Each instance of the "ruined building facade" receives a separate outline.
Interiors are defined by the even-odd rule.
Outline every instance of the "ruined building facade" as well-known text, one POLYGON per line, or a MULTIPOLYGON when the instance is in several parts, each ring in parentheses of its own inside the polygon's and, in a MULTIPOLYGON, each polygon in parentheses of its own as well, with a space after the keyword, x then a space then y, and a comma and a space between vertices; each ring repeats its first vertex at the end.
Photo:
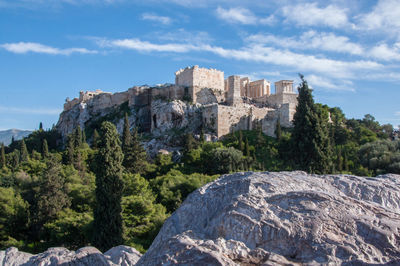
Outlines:
MULTIPOLYGON (((175 74, 175 84, 168 84, 153 87, 145 86, 135 86, 124 92, 116 93, 107 93, 99 90, 92 92, 81 92, 79 97, 72 100, 67 99, 64 105, 64 114, 70 110, 79 108, 81 112, 80 116, 85 117, 86 105, 91 107, 90 113, 101 113, 108 109, 127 103, 131 110, 138 110, 139 124, 143 131, 152 132, 159 130, 161 121, 169 114, 158 114, 152 106, 154 102, 164 100, 168 101, 181 100, 194 107, 201 115, 202 124, 201 128, 213 134, 218 138, 236 130, 246 130, 261 128, 263 132, 270 136, 274 135, 276 122, 279 119, 282 126, 290 128, 297 103, 297 95, 293 90, 293 80, 283 80, 275 82, 275 93, 271 93, 271 83, 264 79, 252 81, 247 77, 234 76, 224 77, 224 72, 214 69, 208 69, 194 66, 178 70, 175 74)), ((63 122, 68 116, 61 114, 59 124, 63 122)), ((172 119, 179 120, 179 114, 171 114, 172 119)), ((61 134, 67 134, 70 129, 66 129, 61 134)), ((85 124, 81 122, 80 126, 84 128, 85 124)))

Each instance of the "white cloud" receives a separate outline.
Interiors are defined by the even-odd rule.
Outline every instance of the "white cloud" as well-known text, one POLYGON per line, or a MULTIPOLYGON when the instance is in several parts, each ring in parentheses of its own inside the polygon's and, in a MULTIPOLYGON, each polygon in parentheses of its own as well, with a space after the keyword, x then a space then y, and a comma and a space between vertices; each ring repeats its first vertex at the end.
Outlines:
POLYGON ((240 7, 225 9, 219 6, 216 10, 217 17, 227 22, 231 23, 235 23, 247 25, 254 25, 258 24, 267 25, 271 25, 275 23, 276 19, 274 15, 271 15, 267 17, 261 18, 257 16, 252 12, 248 9, 240 7))
POLYGON ((400 0, 380 0, 371 12, 365 14, 357 17, 359 24, 357 25, 359 29, 380 31, 389 32, 396 35, 395 37, 398 37, 398 33, 400 29, 400 0))
POLYGON ((145 41, 142 41, 138 39, 123 39, 115 40, 99 39, 97 42, 100 46, 105 47, 114 47, 128 49, 135 50, 143 52, 153 52, 151 51, 160 52, 171 52, 182 53, 191 51, 196 50, 200 50, 200 47, 194 45, 188 44, 177 43, 161 44, 156 44, 145 41))
POLYGON ((333 33, 320 33, 313 31, 307 31, 297 38, 295 37, 278 37, 274 35, 265 35, 261 34, 251 35, 248 38, 248 40, 259 43, 272 44, 281 47, 303 50, 308 50, 306 49, 329 51, 333 52, 348 53, 352 54, 359 55, 363 54, 364 50, 362 46, 356 43, 350 41, 349 37, 342 36, 338 36, 333 33))
POLYGON ((332 77, 341 78, 352 78, 355 71, 375 71, 383 68, 383 65, 373 61, 364 60, 352 61, 350 62, 331 59, 323 57, 319 57, 312 55, 308 55, 266 46, 258 44, 254 44, 236 49, 228 49, 218 46, 212 46, 208 44, 173 43, 157 44, 137 39, 125 39, 115 40, 101 39, 96 42, 103 47, 109 47, 129 49, 144 52, 166 52, 185 53, 193 51, 204 52, 209 52, 224 58, 228 58, 238 60, 256 62, 290 67, 297 71, 310 71, 327 74, 332 77))
POLYGON ((221 19, 231 23, 250 24, 256 24, 257 20, 255 16, 250 10, 243 8, 238 7, 236 8, 232 8, 226 9, 219 7, 218 7, 216 11, 218 17, 221 19))
POLYGON ((347 91, 355 91, 354 88, 348 86, 353 84, 352 83, 348 81, 342 82, 344 81, 339 80, 339 83, 324 77, 311 74, 312 75, 307 75, 307 77, 306 78, 311 87, 318 89, 338 90, 347 91))
POLYGON ((387 44, 381 44, 374 47, 370 50, 369 56, 379 59, 387 61, 400 61, 400 51, 398 45, 394 45, 391 49, 387 44))
POLYGON ((38 43, 26 42, 19 42, 17 43, 9 43, 1 44, 0 47, 10 52, 20 54, 24 54, 30 52, 35 53, 39 53, 57 55, 69 55, 73 53, 88 54, 94 54, 98 52, 94 50, 89 50, 85 48, 70 48, 64 49, 56 48, 38 43))
POLYGON ((323 8, 318 7, 316 3, 302 3, 297 5, 289 6, 284 6, 282 9, 283 14, 285 17, 287 22, 291 22, 297 25, 302 26, 327 26, 337 28, 342 27, 348 25, 347 10, 333 5, 329 5, 323 8))
POLYGON ((171 24, 172 20, 170 17, 165 16, 161 16, 151 13, 143 13, 142 15, 142 19, 161 23, 165 25, 167 25, 171 24))
POLYGON ((4 106, 0 106, 0 110, 2 113, 13 114, 25 114, 44 115, 56 115, 61 113, 63 111, 60 109, 53 109, 37 108, 9 107, 4 106))

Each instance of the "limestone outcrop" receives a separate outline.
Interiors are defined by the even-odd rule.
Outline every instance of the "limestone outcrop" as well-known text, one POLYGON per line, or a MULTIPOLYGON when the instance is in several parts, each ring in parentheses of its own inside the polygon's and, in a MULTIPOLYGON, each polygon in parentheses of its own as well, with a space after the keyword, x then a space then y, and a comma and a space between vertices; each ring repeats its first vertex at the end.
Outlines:
POLYGON ((93 247, 85 247, 80 249, 75 252, 64 248, 51 248, 42 253, 35 255, 19 251, 15 248, 10 248, 4 251, 0 251, 0 265, 7 265, 11 266, 18 265, 33 266, 39 265, 43 266, 58 265, 100 265, 98 266, 105 265, 109 266, 120 265, 127 266, 136 265, 137 261, 140 259, 141 255, 138 251, 131 247, 125 246, 118 246, 109 250, 103 254, 100 251, 93 247))
POLYGON ((142 256, 137 265, 252 265, 301 264, 310 265, 321 264, 346 265, 383 264, 396 265, 400 264, 400 176, 391 174, 370 178, 342 175, 309 175, 303 172, 259 173, 248 172, 222 176, 220 179, 208 184, 192 193, 181 206, 165 223, 149 250, 142 256))

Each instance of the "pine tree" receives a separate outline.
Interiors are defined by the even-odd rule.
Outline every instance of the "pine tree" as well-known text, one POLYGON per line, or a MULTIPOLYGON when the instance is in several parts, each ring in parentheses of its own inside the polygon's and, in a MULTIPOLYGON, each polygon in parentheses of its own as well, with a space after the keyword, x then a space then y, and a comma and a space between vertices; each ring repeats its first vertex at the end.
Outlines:
POLYGON ((250 151, 249 146, 248 139, 246 136, 245 141, 245 153, 248 158, 250 155, 250 151))
POLYGON ((136 128, 134 128, 131 137, 130 145, 125 148, 123 165, 126 169, 128 171, 132 173, 144 174, 146 170, 146 166, 147 156, 146 152, 142 146, 140 142, 136 128))
POLYGON ((45 159, 46 158, 49 156, 48 145, 47 140, 45 139, 43 139, 42 148, 42 155, 45 159))
POLYGON ((244 150, 243 143, 243 135, 241 130, 239 130, 239 138, 238 142, 239 140, 238 147, 241 152, 242 151, 244 150))
POLYGON ((1 147, 0 162, 0 166, 1 168, 5 168, 6 166, 5 150, 4 144, 2 143, 1 142, 1 147))
POLYGON ((82 147, 82 131, 80 126, 78 125, 75 130, 74 135, 74 147, 79 149, 80 148, 82 147))
POLYGON ((20 160, 21 162, 25 162, 27 161, 29 156, 28 152, 24 139, 22 139, 20 149, 20 160))
POLYGON ((42 131, 43 130, 43 126, 42 122, 40 122, 39 127, 39 131, 42 131))
POLYGON ((95 150, 98 148, 98 144, 100 137, 97 130, 95 129, 94 129, 92 141, 92 149, 96 149, 95 150))
POLYGON ((122 168, 123 154, 120 145, 119 135, 114 125, 109 122, 103 122, 101 128, 101 138, 99 144, 99 149, 96 160, 98 166, 96 170, 96 206, 94 210, 94 219, 93 224, 96 229, 93 240, 93 244, 103 252, 114 246, 120 245, 123 241, 122 236, 121 198, 123 190, 122 175, 123 166, 122 168))
POLYGON ((294 117, 293 122, 294 127, 292 136, 293 152, 294 161, 297 168, 313 173, 325 173, 331 170, 331 145, 329 139, 328 117, 325 116, 322 109, 317 107, 314 103, 312 91, 308 86, 307 82, 301 74, 300 76, 302 82, 297 90, 299 90, 298 103, 294 117))
POLYGON ((279 117, 276 123, 275 134, 278 141, 280 141, 282 135, 282 131, 280 122, 280 118, 279 117))
POLYGON ((50 156, 47 162, 47 167, 43 174, 42 179, 40 183, 37 201, 37 212, 34 218, 36 225, 40 228, 44 224, 52 219, 56 218, 58 212, 70 205, 70 198, 68 197, 66 183, 64 179, 61 174, 61 166, 54 156, 50 156))

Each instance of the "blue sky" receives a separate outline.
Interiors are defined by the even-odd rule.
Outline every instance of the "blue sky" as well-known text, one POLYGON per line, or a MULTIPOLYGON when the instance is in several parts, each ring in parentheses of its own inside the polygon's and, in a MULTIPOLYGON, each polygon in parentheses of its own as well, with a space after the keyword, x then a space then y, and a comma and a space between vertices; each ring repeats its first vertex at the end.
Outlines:
POLYGON ((297 73, 302 73, 313 88, 316 101, 341 108, 348 117, 361 118, 369 112, 381 123, 400 124, 400 0, 358 1, 345 0, 325 1, 188 0, 149 0, 145 1, 123 0, 0 0, 0 130, 9 128, 36 129, 42 120, 46 129, 56 123, 66 97, 77 97, 80 90, 92 90, 99 89, 112 92, 123 91, 135 85, 166 83, 174 83, 174 71, 187 66, 196 65, 224 70, 226 76, 235 74, 246 75, 254 79, 264 78, 272 82, 282 79, 293 79, 298 83, 297 73))

